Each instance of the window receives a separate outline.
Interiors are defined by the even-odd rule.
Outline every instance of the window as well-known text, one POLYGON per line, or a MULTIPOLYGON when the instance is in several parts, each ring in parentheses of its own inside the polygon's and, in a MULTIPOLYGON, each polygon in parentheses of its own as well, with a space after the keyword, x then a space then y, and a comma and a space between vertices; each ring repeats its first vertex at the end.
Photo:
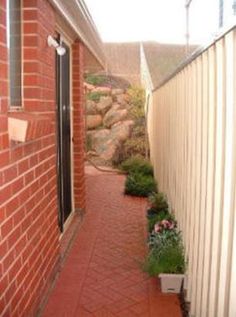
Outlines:
POLYGON ((7 39, 9 54, 9 83, 10 105, 12 107, 21 107, 22 103, 22 50, 22 31, 21 4, 21 0, 8 0, 7 5, 8 3, 7 12, 7 39))

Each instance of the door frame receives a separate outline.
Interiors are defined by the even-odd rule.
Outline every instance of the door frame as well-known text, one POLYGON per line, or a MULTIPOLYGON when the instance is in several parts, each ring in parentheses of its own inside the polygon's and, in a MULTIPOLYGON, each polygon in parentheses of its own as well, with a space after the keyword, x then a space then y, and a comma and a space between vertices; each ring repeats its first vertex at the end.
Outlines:
MULTIPOLYGON (((73 40, 69 38, 61 28, 57 28, 57 31, 60 36, 60 41, 64 42, 69 48, 69 57, 70 63, 69 67, 70 79, 70 87, 69 92, 70 96, 69 100, 70 104, 70 151, 71 173, 70 177, 71 189, 71 210, 70 214, 64 223, 63 222, 59 223, 59 224, 61 231, 61 236, 66 232, 70 224, 75 212, 74 195, 74 162, 73 157, 74 157, 73 136, 73 81, 72 83, 73 77, 73 73, 72 75, 73 67, 73 61, 72 46, 73 40)), ((61 214, 61 207, 59 203, 59 211, 61 214)), ((59 173, 57 177, 60 177, 59 173)), ((59 164, 60 163, 58 161, 57 164, 59 164)), ((59 165, 58 166, 58 171, 59 169, 59 165)), ((58 144, 57 147, 59 146, 58 144)))

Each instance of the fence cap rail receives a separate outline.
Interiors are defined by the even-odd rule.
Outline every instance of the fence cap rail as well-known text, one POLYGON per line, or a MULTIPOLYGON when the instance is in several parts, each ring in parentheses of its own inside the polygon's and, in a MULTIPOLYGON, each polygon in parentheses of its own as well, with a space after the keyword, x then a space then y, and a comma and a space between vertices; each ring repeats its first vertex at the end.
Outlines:
POLYGON ((164 78, 162 82, 157 85, 152 91, 153 92, 157 91, 160 88, 164 85, 176 75, 180 72, 189 64, 201 55, 218 41, 224 37, 227 34, 236 29, 236 21, 235 19, 234 23, 227 27, 222 29, 219 34, 217 34, 214 38, 210 40, 210 42, 205 45, 200 47, 194 51, 191 55, 181 62, 176 68, 176 69, 164 78))

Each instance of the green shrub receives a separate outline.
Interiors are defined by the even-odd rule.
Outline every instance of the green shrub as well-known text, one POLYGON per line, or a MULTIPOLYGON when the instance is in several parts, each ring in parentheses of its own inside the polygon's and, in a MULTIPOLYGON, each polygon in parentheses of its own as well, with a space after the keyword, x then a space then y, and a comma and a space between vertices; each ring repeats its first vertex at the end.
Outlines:
POLYGON ((158 257, 156 250, 151 250, 151 251, 148 255, 144 263, 143 268, 144 272, 146 272, 150 275, 148 276, 158 276, 160 274, 158 265, 157 261, 158 257))
POLYGON ((136 124, 141 124, 141 122, 138 122, 140 119, 145 121, 145 113, 144 109, 145 101, 145 92, 142 88, 136 87, 131 87, 127 92, 129 96, 130 101, 130 105, 129 112, 132 118, 132 119, 137 120, 136 124))
POLYGON ((136 173, 141 173, 145 175, 148 175, 153 176, 153 168, 150 162, 147 160, 139 156, 133 156, 135 157, 131 157, 125 161, 121 164, 121 169, 129 174, 136 173))
POLYGON ((156 233, 151 235, 149 243, 150 250, 148 255, 144 264, 144 270, 149 273, 150 276, 156 276, 161 273, 168 273, 183 274, 186 269, 186 264, 184 256, 184 248, 183 246, 181 232, 175 229, 170 230, 166 230, 161 233, 156 233))
POLYGON ((97 102, 99 102, 101 96, 107 96, 107 93, 103 92, 91 92, 87 94, 87 99, 90 100, 97 102))
POLYGON ((132 86, 127 91, 128 94, 130 99, 130 103, 134 105, 135 107, 139 108, 144 107, 145 101, 145 91, 144 89, 140 87, 132 86))
POLYGON ((168 203, 166 197, 163 193, 159 192, 160 193, 151 193, 148 198, 149 201, 152 209, 156 210, 157 213, 161 211, 168 212, 168 207, 169 209, 168 203))
POLYGON ((168 273, 183 274, 185 271, 185 265, 184 250, 182 245, 178 244, 176 245, 168 245, 163 251, 158 259, 159 273, 168 273))
POLYGON ((151 192, 156 191, 156 183, 153 177, 149 175, 145 175, 141 173, 135 173, 129 174, 126 179, 125 186, 125 194, 128 194, 134 196, 147 197, 151 192))
POLYGON ((139 155, 143 157, 145 157, 146 151, 146 141, 144 137, 139 137, 135 138, 131 137, 130 139, 126 140, 125 144, 124 142, 123 153, 123 161, 131 156, 139 155))
POLYGON ((114 166, 118 166, 131 157, 135 156, 139 156, 140 157, 145 158, 146 152, 146 143, 145 138, 142 137, 136 138, 131 137, 131 138, 125 141, 119 153, 119 154, 113 162, 114 166))
POLYGON ((132 137, 135 137, 136 138, 145 136, 145 130, 146 130, 144 125, 145 121, 144 123, 143 120, 138 120, 140 124, 137 124, 137 120, 136 123, 137 125, 134 126, 132 133, 132 137))
POLYGON ((95 86, 102 85, 106 82, 107 79, 106 78, 104 75, 87 74, 86 74, 85 77, 85 81, 90 84, 95 86))
POLYGON ((144 107, 145 103, 145 92, 142 88, 136 87, 132 87, 127 90, 129 97, 129 117, 134 121, 134 125, 131 137, 123 143, 121 150, 116 158, 112 163, 116 166, 120 164, 127 159, 133 156, 140 155, 138 156, 146 157, 149 150, 147 145, 146 134, 146 124, 144 107))
POLYGON ((166 245, 163 249, 162 252, 157 252, 157 250, 153 249, 148 256, 146 261, 144 265, 144 270, 151 276, 157 276, 161 273, 167 273, 182 274, 185 272, 186 266, 184 255, 184 249, 182 245, 183 244, 168 244, 170 245, 166 245))
POLYGON ((164 210, 161 211, 150 217, 148 217, 148 232, 152 232, 156 223, 165 219, 168 220, 174 220, 172 215, 167 212, 164 210))

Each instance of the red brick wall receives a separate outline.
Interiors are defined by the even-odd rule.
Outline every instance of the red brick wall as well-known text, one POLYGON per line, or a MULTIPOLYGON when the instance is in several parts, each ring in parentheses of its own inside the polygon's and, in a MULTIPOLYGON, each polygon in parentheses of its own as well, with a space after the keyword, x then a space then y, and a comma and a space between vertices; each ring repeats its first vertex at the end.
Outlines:
POLYGON ((84 104, 84 94, 83 79, 84 57, 84 49, 83 45, 80 41, 76 41, 73 45, 73 110, 73 126, 74 148, 74 190, 75 208, 85 209, 85 179, 84 168, 85 148, 84 144, 85 140, 85 127, 84 104))
POLYGON ((23 14, 24 18, 24 108, 26 111, 50 114, 54 120, 55 110, 55 49, 47 47, 47 39, 48 35, 54 35, 55 29, 54 12, 46 0, 24 0, 24 10, 23 14))
MULTIPOLYGON (((7 60, 6 37, 6 0, 0 0, 0 138, 1 140, 6 137, 8 138, 7 110, 8 105, 7 100, 8 83, 7 82, 7 60)), ((4 256, 8 250, 8 242, 3 240, 2 226, 1 225, 0 238, 0 294, 2 294, 6 289, 9 277, 4 275, 4 256)), ((9 141, 4 147, 1 142, 0 149, 0 188, 2 188, 6 178, 7 170, 3 170, 5 166, 8 166, 10 160, 9 145, 9 141)), ((6 213, 5 209, 2 205, 2 203, 5 198, 5 192, 9 190, 4 188, 0 190, 0 224, 4 224, 6 220, 6 213)), ((5 306, 5 297, 0 295, 0 316, 3 311, 5 306)))
MULTIPOLYGON (((24 35, 23 44, 23 113, 13 114, 8 111, 7 51, 6 44, 6 0, 0 0, 0 316, 29 316, 35 312, 44 291, 48 286, 55 269, 60 258, 57 195, 55 113, 56 109, 55 92, 55 51, 47 46, 47 36, 55 33, 55 25, 54 12, 47 0, 23 0, 24 35), (25 118, 30 122, 31 129, 30 135, 24 143, 9 142, 7 116, 13 116, 25 118), (39 115, 43 115, 42 120, 39 115)), ((83 105, 84 101, 83 88, 83 44, 78 41, 73 44, 73 127, 74 153, 74 192, 76 208, 85 208, 84 155, 84 118, 83 105)))
MULTIPOLYGON (((6 37, 5 0, 0 0, 0 95, 1 99, 0 110, 0 253, 0 316, 29 316, 36 308, 43 292, 49 281, 59 257, 59 240, 57 196, 55 125, 51 127, 43 137, 36 134, 33 140, 23 143, 9 143, 7 135, 7 64, 6 37)), ((46 0, 24 0, 24 53, 24 96, 23 105, 25 111, 43 114, 55 120, 55 51, 47 47, 46 40, 48 35, 54 33, 54 12, 46 0)))

